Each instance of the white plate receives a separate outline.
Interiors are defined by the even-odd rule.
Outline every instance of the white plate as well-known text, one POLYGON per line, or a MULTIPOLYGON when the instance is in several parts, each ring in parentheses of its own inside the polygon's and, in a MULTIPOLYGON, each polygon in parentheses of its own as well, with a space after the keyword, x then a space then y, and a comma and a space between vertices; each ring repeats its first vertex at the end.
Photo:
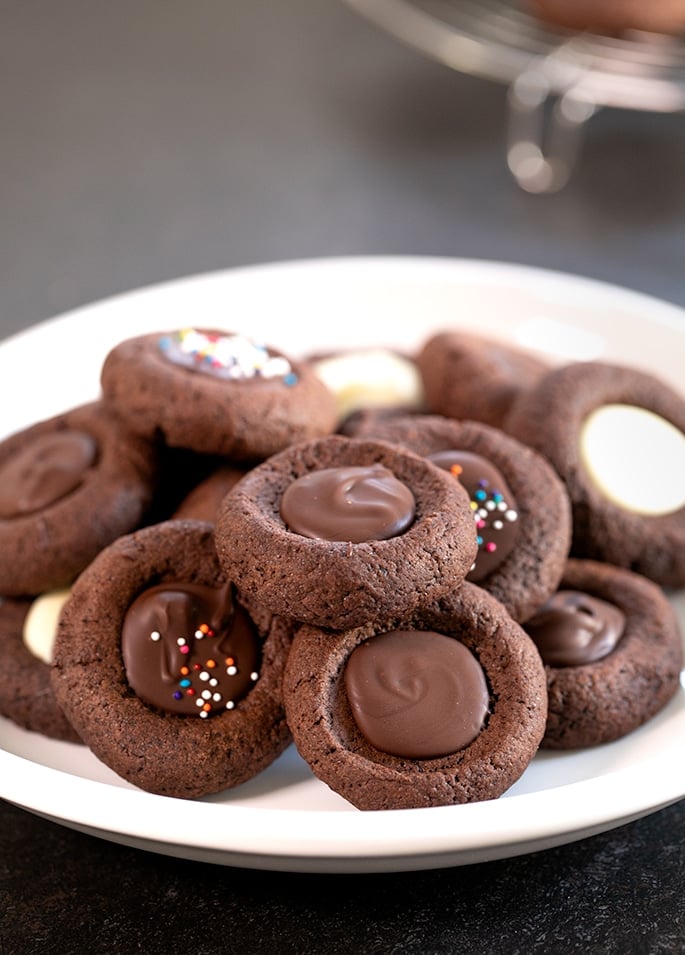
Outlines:
MULTIPOLYGON (((355 810, 312 776, 292 747, 268 770, 242 787, 203 800, 183 801, 137 791, 102 765, 83 747, 50 741, 0 719, 0 797, 66 825, 115 841, 179 857, 257 868, 323 872, 392 871, 456 865, 515 855, 569 842, 634 819, 685 797, 685 687, 655 719, 623 740, 589 750, 562 754, 540 753, 516 785, 498 801, 444 808, 363 813, 355 810)), ((685 311, 632 292, 575 277, 514 266, 463 260, 400 258, 353 258, 280 264, 201 276, 131 293, 47 322, 0 344, 0 390, 3 434, 97 396, 99 365, 113 343, 143 331, 195 324, 248 331, 293 353, 332 347, 375 343, 413 348, 433 329, 459 325, 538 349, 551 360, 603 358, 652 369, 678 387, 685 348, 685 311)), ((685 593, 673 596, 685 621, 685 593)))

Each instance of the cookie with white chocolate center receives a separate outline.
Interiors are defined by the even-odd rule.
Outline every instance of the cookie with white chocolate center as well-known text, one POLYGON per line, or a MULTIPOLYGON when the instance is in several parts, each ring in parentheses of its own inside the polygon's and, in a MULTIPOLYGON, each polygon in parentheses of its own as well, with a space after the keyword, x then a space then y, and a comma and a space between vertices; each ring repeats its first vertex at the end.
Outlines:
POLYGON ((69 591, 45 594, 35 600, 28 598, 0 598, 0 713, 19 726, 50 738, 72 742, 80 742, 79 737, 57 703, 50 683, 50 670, 52 659, 52 646, 56 630, 59 607, 69 591), (43 608, 51 604, 54 611, 45 613, 43 608))
POLYGON ((556 368, 516 402, 507 421, 507 431, 545 456, 564 482, 571 501, 573 520, 572 556, 603 561, 635 571, 669 588, 685 585, 685 398, 655 376, 632 368, 601 362, 580 362, 556 368))

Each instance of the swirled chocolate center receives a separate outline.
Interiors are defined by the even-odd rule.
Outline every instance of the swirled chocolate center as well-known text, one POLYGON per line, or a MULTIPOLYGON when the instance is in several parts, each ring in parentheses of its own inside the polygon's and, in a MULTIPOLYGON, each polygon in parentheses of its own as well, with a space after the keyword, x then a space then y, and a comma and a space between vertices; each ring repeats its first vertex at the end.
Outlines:
POLYGON ((122 630, 121 647, 128 683, 139 698, 164 712, 205 717, 231 709, 247 694, 258 678, 260 659, 260 642, 256 627, 244 609, 233 601, 230 583, 218 589, 187 583, 168 583, 151 587, 139 594, 127 610, 122 630))
POLYGON ((11 519, 35 513, 61 500, 81 485, 88 471, 96 462, 98 447, 94 438, 86 432, 75 430, 61 430, 37 436, 0 469, 0 518, 11 519))
POLYGON ((561 590, 548 600, 524 626, 536 644, 544 663, 553 667, 575 666, 592 663, 608 655, 617 646, 625 627, 625 615, 617 606, 582 592, 561 590))
POLYGON ((415 499, 410 489, 395 477, 391 471, 380 465, 350 466, 322 469, 308 473, 290 484, 283 495, 280 510, 282 519, 291 531, 313 539, 356 543, 373 540, 384 540, 399 535, 411 525, 415 515, 415 499))
POLYGON ((350 655, 344 674, 345 687, 355 722, 366 739, 379 750, 388 754, 415 759, 435 758, 457 752, 470 744, 482 730, 489 706, 489 694, 485 676, 479 662, 459 640, 431 631, 395 630, 375 637, 359 645, 350 655))
POLYGON ((500 565, 514 548, 518 535, 518 508, 513 494, 499 470, 490 462, 481 456, 471 452, 455 450, 444 450, 427 456, 431 462, 453 474, 462 484, 469 494, 477 532, 478 551, 475 562, 466 579, 473 582, 481 581, 500 565))

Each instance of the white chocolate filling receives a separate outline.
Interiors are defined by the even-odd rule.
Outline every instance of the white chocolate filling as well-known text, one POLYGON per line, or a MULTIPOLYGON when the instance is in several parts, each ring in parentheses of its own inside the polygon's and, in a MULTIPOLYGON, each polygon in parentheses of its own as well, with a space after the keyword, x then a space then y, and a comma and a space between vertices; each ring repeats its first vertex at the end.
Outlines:
POLYGON ((62 607, 70 595, 70 590, 66 588, 58 590, 49 591, 36 598, 32 603, 25 618, 22 636, 25 644, 31 653, 39 659, 48 664, 52 664, 53 650, 57 629, 57 624, 62 607))
POLYGON ((596 486, 613 503, 633 513, 653 516, 673 513, 685 505, 685 434, 659 415, 641 407, 622 404, 607 404, 596 409, 584 420, 580 435, 580 451, 582 463, 596 486))
POLYGON ((380 348, 340 353, 314 362, 314 369, 317 375, 334 395, 336 399, 340 418, 344 418, 354 411, 364 408, 416 408, 421 406, 423 399, 422 382, 417 368, 412 361, 390 350, 380 348))

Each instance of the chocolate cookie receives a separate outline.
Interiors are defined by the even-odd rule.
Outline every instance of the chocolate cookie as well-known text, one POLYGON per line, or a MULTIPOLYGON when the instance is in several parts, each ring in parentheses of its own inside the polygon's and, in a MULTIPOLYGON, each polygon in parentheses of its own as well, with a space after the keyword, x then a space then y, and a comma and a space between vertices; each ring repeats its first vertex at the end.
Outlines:
POLYGON ((223 500, 216 522, 216 547, 224 569, 241 591, 261 601, 273 612, 319 626, 344 629, 384 617, 408 613, 459 586, 476 556, 476 535, 467 493, 450 476, 417 455, 386 443, 333 436, 294 446, 253 469, 223 500))
POLYGON ((0 713, 21 727, 58 740, 80 742, 79 738, 57 703, 50 683, 50 664, 32 653, 24 639, 24 625, 33 602, 28 598, 0 598, 0 713))
POLYGON ((381 416, 366 415, 357 418, 355 435, 401 444, 446 469, 461 482, 469 494, 478 535, 478 552, 474 565, 466 579, 483 587, 500 600, 514 619, 523 621, 556 590, 562 575, 571 540, 570 504, 563 484, 546 460, 526 446, 499 430, 478 422, 458 421, 435 415, 381 416))
POLYGON ((661 0, 657 3, 646 3, 642 0, 574 0, 573 4, 566 0, 528 0, 533 12, 543 20, 576 31, 590 31, 613 34, 629 31, 646 31, 669 34, 685 32, 685 0, 661 0))
POLYGON ((503 343, 460 331, 446 331, 435 334, 426 340, 415 358, 420 371, 428 410, 453 418, 479 421, 501 428, 515 398, 535 384, 548 369, 543 361, 524 351, 503 343))
POLYGON ((54 653, 52 683, 58 703, 94 754, 128 782, 155 793, 186 798, 197 797, 239 784, 260 772, 283 751, 290 741, 282 704, 282 677, 292 633, 288 624, 241 600, 219 566, 214 550, 211 524, 194 521, 168 521, 121 538, 100 554, 78 579, 62 611, 54 653))
POLYGON ((255 343, 241 335, 212 330, 190 329, 141 336, 121 342, 108 353, 101 372, 103 399, 137 434, 162 440, 167 445, 244 460, 260 460, 297 441, 333 432, 337 421, 335 399, 306 362, 298 362, 265 345, 255 343))
POLYGON ((554 749, 582 748, 618 739, 640 726, 662 709, 677 691, 683 659, 681 638, 673 608, 657 585, 635 573, 598 562, 570 559, 559 592, 524 625, 540 649, 547 676, 549 707, 547 725, 542 747, 554 749))
POLYGON ((34 595, 68 583, 111 541, 139 525, 153 496, 157 454, 148 442, 132 437, 106 411, 101 403, 92 403, 40 422, 7 438, 0 445, 0 593, 13 596, 34 595))
POLYGON ((547 708, 544 669, 534 644, 492 596, 474 584, 464 583, 461 589, 410 617, 386 622, 381 628, 372 622, 336 635, 305 625, 295 635, 286 670, 284 693, 287 716, 298 751, 319 778, 360 810, 414 808, 496 799, 519 778, 535 754, 544 731, 547 708))
POLYGON ((598 362, 585 362, 563 366, 548 373, 536 387, 518 400, 506 424, 509 432, 544 455, 564 481, 572 504, 573 519, 572 556, 590 558, 634 570, 669 588, 685 585, 685 399, 655 376, 630 368, 598 362))
POLYGON ((228 492, 246 473, 246 469, 226 464, 217 468, 186 495, 172 516, 175 519, 192 519, 210 522, 214 523, 220 503, 228 492))

